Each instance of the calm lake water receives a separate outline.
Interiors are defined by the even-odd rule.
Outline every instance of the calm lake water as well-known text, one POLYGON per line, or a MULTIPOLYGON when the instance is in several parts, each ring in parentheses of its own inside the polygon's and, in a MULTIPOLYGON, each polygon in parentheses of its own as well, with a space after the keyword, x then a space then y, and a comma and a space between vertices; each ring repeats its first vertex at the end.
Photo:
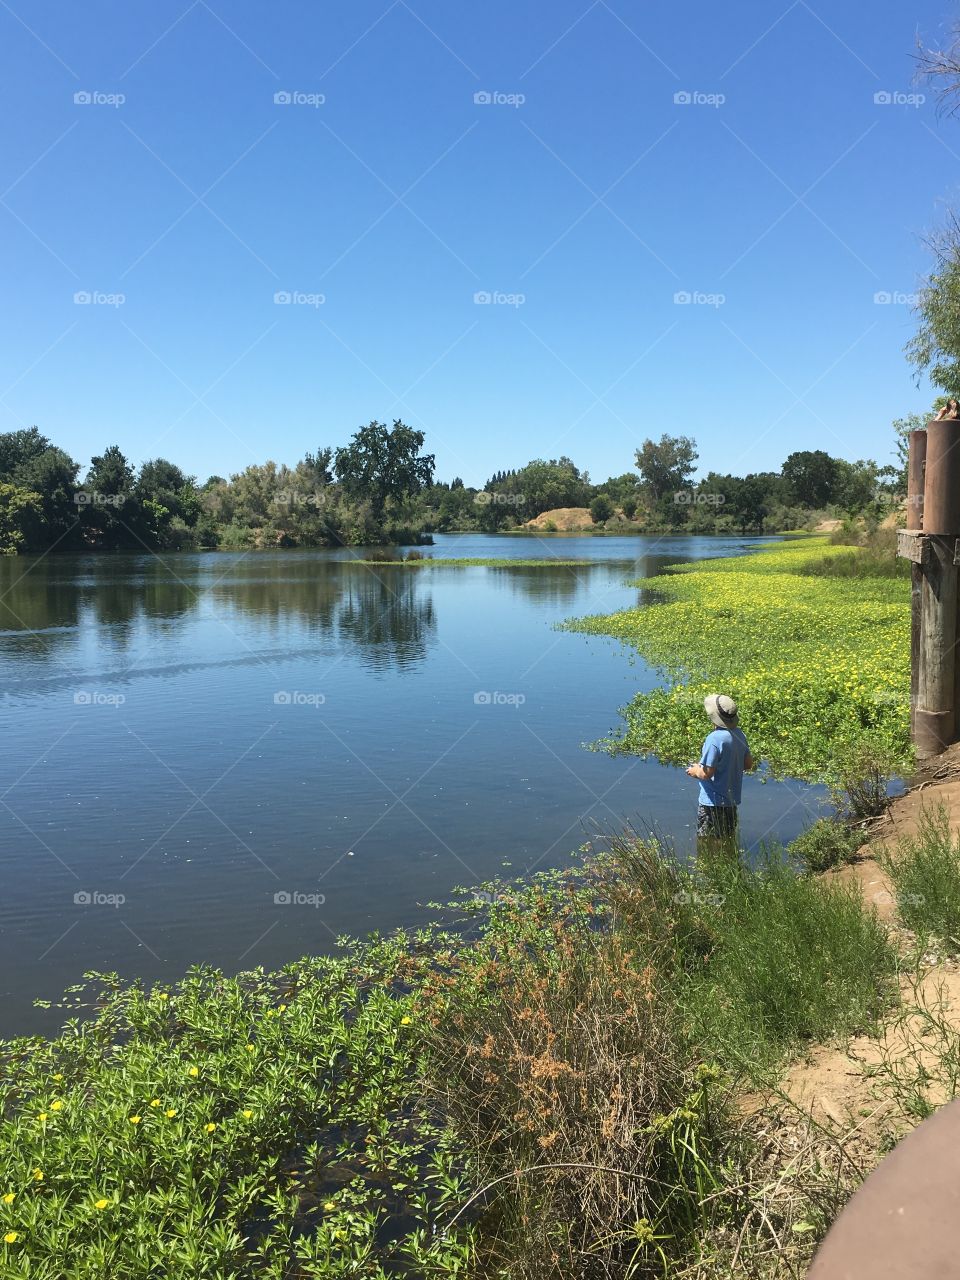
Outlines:
MULTIPOLYGON (((741 553, 751 539, 519 538, 446 535, 425 555, 542 558, 546 567, 410 569, 353 565, 354 551, 0 558, 0 672, 5 751, 0 810, 4 875, 0 909, 0 1035, 52 1030, 64 1014, 33 1010, 33 997, 54 999, 88 967, 171 981, 199 961, 235 970, 275 965, 334 946, 335 935, 421 923, 455 885, 563 864, 596 824, 655 823, 691 848, 696 786, 678 769, 586 751, 583 746, 619 726, 618 709, 657 678, 619 642, 555 631, 558 620, 635 605, 642 593, 624 583, 678 561, 741 553), (589 568, 548 567, 551 558, 590 558, 589 568)), ((744 839, 791 838, 811 820, 820 793, 812 787, 745 781, 744 839)))

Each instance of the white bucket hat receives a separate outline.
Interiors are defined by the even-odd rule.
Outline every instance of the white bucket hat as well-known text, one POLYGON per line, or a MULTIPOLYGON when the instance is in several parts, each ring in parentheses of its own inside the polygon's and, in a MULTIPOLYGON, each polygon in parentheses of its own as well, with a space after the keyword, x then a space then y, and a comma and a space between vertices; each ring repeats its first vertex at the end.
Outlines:
POLYGON ((736 702, 728 696, 723 694, 711 694, 704 699, 704 710, 714 725, 720 728, 729 728, 738 725, 738 708, 736 702))

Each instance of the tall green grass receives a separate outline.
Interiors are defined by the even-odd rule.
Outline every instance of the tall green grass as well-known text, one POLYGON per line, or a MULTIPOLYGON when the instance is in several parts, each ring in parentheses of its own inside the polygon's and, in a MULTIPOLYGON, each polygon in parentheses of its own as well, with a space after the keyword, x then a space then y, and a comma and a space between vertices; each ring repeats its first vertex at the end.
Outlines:
POLYGON ((902 839, 881 854, 880 863, 890 878, 896 898, 898 915, 904 924, 919 935, 936 937, 952 950, 960 950, 960 832, 951 835, 949 816, 942 805, 935 810, 922 812, 916 836, 902 839))
POLYGON ((806 1042, 863 1029, 875 1021, 889 1001, 896 959, 877 913, 865 909, 857 887, 798 875, 780 849, 768 850, 756 870, 722 856, 699 860, 693 868, 680 867, 658 843, 615 841, 613 895, 623 928, 670 961, 678 978, 674 997, 686 1010, 698 1042, 729 1065, 766 1068, 806 1042))

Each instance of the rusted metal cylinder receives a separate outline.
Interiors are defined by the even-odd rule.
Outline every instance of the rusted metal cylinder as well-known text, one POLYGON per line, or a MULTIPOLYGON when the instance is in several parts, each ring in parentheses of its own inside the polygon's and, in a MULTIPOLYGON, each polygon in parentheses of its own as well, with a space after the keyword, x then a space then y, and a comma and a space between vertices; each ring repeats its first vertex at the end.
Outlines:
POLYGON ((960 1141, 960 1102, 954 1101, 923 1122, 887 1156, 854 1196, 834 1224, 808 1272, 807 1280, 943 1280, 957 1275, 957 1258, 960 1251, 960 1185, 956 1176, 958 1145, 960 1141))
POLYGON ((923 489, 922 516, 924 533, 945 536, 960 535, 960 421, 928 422, 923 489))
POLYGON ((924 532, 924 539, 929 543, 929 554, 922 568, 919 671, 917 695, 918 701, 914 719, 915 743, 918 756, 938 755, 955 740, 955 688, 958 594, 957 568, 954 563, 956 539, 931 536, 924 532))
POLYGON ((911 431, 909 438, 906 526, 909 530, 920 531, 923 527, 924 475, 927 443, 926 431, 911 431))

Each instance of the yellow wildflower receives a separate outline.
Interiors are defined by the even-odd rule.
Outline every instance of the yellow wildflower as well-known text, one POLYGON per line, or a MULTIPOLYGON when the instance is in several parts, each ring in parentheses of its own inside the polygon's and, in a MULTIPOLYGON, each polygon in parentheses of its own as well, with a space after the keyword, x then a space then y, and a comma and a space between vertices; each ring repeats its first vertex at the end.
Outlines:
POLYGON ((249 1119, 253 1117, 253 1111, 249 1109, 242 1110, 242 1115, 245 1119, 249 1119))
POLYGON ((94 1205, 96 1210, 101 1211, 105 1209, 109 1206, 110 1202, 107 1198, 101 1198, 96 1201, 94 1205))
POLYGON ((195 1066, 191 1066, 188 1070, 188 1075, 195 1078, 199 1075, 199 1068, 195 1066))
POLYGON ((63 1106, 62 1100, 55 1100, 51 1105, 50 1109, 55 1112, 61 1110, 63 1106))
POLYGON ((177 1112, 177 1108, 170 1108, 165 1111, 165 1116, 168 1118, 172 1118, 176 1116, 177 1112))
POLYGON ((16 1242, 20 1235, 15 1231, 8 1231, 4 1237, 4 1242, 7 1244, 12 1244, 16 1242))
POLYGON ((161 1098, 152 1098, 149 1104, 151 1108, 155 1108, 161 1105, 161 1098))
POLYGON ((129 1122, 133 1125, 138 1125, 141 1121, 141 1116, 137 1115, 129 1116, 129 1122))
POLYGON ((409 1025, 413 1020, 408 1016, 404 1016, 400 1021, 400 1025, 409 1025))
POLYGON ((33 1171, 33 1176, 35 1181, 40 1182, 44 1181, 44 1174, 41 1168, 35 1168, 33 1171))
POLYGON ((47 1112, 39 1112, 38 1119, 40 1123, 45 1123, 48 1117, 47 1112))
POLYGON ((329 1212, 335 1211, 337 1207, 336 1203, 333 1201, 329 1201, 324 1203, 323 1207, 324 1211, 329 1212))
POLYGON ((209 1134, 214 1132, 217 1126, 215 1122, 209 1122, 205 1127, 205 1131, 209 1134))
POLYGON ((9 1192, 4 1194, 2 1198, 4 1204, 12 1204, 17 1194, 13 1192, 9 1192))

